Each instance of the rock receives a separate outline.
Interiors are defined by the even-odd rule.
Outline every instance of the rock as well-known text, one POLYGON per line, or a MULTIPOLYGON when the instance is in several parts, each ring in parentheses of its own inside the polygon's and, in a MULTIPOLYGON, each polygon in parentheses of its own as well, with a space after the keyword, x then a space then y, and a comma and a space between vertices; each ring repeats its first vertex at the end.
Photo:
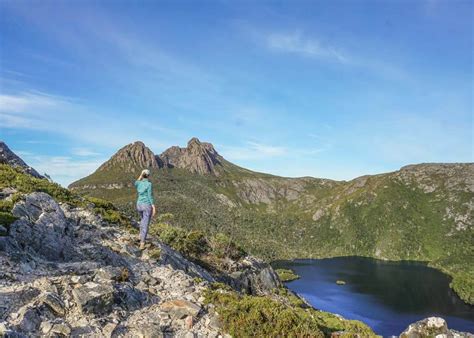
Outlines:
POLYGON ((128 310, 131 311, 139 308, 148 302, 148 297, 146 293, 135 288, 131 287, 128 285, 117 285, 117 290, 116 290, 114 299, 115 303, 128 310))
POLYGON ((184 323, 185 321, 185 328, 189 330, 191 330, 194 324, 193 318, 194 317, 189 315, 189 316, 186 317, 184 323))
POLYGON ((129 172, 134 173, 137 167, 140 168, 148 168, 150 169, 159 167, 156 159, 153 153, 142 141, 137 141, 122 148, 109 160, 99 167, 96 172, 98 172, 119 166, 124 172, 129 172))
POLYGON ((122 281, 124 276, 126 275, 128 280, 128 272, 124 273, 125 268, 111 266, 108 266, 101 268, 96 272, 95 276, 95 280, 101 280, 99 279, 107 280, 122 281))
POLYGON ((6 236, 8 235, 8 231, 4 226, 0 224, 0 236, 6 236))
POLYGON ((281 282, 276 273, 270 265, 252 256, 247 256, 233 269, 237 269, 237 270, 227 275, 223 276, 223 280, 235 289, 240 290, 246 293, 257 295, 264 295, 270 293, 274 289, 282 286, 281 282))
POLYGON ((72 293, 76 302, 80 309, 81 313, 100 314, 106 313, 110 311, 114 302, 114 289, 111 284, 104 283, 100 284, 92 282, 87 282, 87 283, 73 290, 72 293))
POLYGON ((88 280, 89 279, 85 276, 81 275, 74 275, 76 276, 71 276, 71 282, 75 284, 83 284, 87 282, 88 280))
POLYGON ((41 319, 37 309, 33 307, 25 306, 19 312, 17 318, 13 322, 17 330, 26 333, 31 333, 37 331, 41 323, 41 319))
POLYGON ((171 147, 163 152, 160 156, 157 156, 158 163, 165 167, 172 168, 180 168, 185 169, 193 173, 219 175, 218 167, 220 167, 223 160, 222 156, 220 156, 214 148, 212 144, 203 142, 201 143, 196 137, 189 140, 186 148, 182 148, 175 146, 171 147))
POLYGON ((61 316, 64 316, 66 311, 65 309, 65 305, 61 298, 60 298, 58 294, 50 292, 46 292, 40 296, 40 301, 41 301, 49 307, 52 311, 61 316))
POLYGON ((200 306, 186 300, 179 300, 174 300, 168 301, 160 305, 161 311, 168 313, 173 317, 178 319, 182 319, 188 316, 195 317, 198 315, 201 310, 200 306))
POLYGON ((53 326, 53 324, 49 321, 45 321, 41 323, 40 328, 41 332, 44 334, 46 334, 50 332, 53 326))
POLYGON ((33 251, 40 256, 49 260, 55 261, 70 260, 74 253, 74 248, 71 239, 67 234, 69 226, 68 222, 62 210, 53 198, 45 193, 39 192, 35 192, 25 196, 25 200, 16 203, 12 210, 12 214, 21 219, 14 222, 10 227, 10 235, 20 246, 33 251))
POLYGON ((115 323, 107 323, 102 330, 104 337, 108 338, 112 337, 112 335, 115 330, 117 326, 117 324, 115 323))
POLYGON ((53 333, 56 333, 63 336, 69 336, 71 333, 71 327, 66 323, 57 323, 56 325, 55 323, 51 329, 52 334, 53 333))
POLYGON ((4 142, 0 141, 0 164, 7 164, 12 166, 18 168, 22 169, 25 173, 29 174, 37 178, 44 178, 36 170, 26 164, 22 159, 9 149, 9 148, 4 142))
POLYGON ((409 326, 405 331, 401 333, 400 338, 413 338, 436 337, 440 338, 444 337, 448 338, 455 337, 468 337, 472 338, 474 335, 469 333, 465 333, 459 332, 453 330, 449 330, 446 322, 443 318, 437 317, 429 317, 409 325, 409 326))

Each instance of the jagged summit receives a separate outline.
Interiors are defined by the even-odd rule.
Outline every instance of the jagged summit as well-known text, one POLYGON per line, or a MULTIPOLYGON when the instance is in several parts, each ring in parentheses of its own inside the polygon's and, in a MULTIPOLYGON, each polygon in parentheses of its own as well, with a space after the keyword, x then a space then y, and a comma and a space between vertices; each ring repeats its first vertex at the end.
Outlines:
POLYGON ((161 162, 163 167, 186 169, 194 173, 203 174, 209 174, 218 175, 219 173, 215 166, 222 165, 223 157, 218 154, 211 143, 201 142, 198 138, 194 137, 188 141, 186 149, 176 146, 171 147, 158 156, 157 155, 158 162, 161 162))
POLYGON ((6 143, 0 140, 0 163, 10 165, 14 167, 21 168, 27 173, 35 177, 40 178, 44 177, 38 173, 35 169, 27 165, 20 157, 10 150, 6 143))
POLYGON ((129 144, 122 148, 116 153, 106 162, 101 166, 99 167, 98 171, 109 170, 109 169, 119 167, 126 172, 134 172, 138 169, 143 168, 160 168, 154 154, 144 143, 140 141, 136 141, 136 142, 129 144))

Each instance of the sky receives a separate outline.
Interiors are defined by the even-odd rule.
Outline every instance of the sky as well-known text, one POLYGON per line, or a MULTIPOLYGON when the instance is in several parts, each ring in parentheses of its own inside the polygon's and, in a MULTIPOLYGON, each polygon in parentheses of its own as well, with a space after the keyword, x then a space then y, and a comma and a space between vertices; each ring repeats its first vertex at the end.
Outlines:
POLYGON ((190 1, 99 1, 1 0, 0 5, 0 138, 30 165, 64 185, 89 174, 124 145, 140 139, 157 154, 174 145, 184 146, 192 136, 211 143, 226 159, 249 169, 290 177, 308 176, 347 180, 363 175, 394 171, 405 165, 424 162, 473 162, 474 125, 473 120, 473 2, 468 0, 386 1, 365 0, 273 1, 190 1))

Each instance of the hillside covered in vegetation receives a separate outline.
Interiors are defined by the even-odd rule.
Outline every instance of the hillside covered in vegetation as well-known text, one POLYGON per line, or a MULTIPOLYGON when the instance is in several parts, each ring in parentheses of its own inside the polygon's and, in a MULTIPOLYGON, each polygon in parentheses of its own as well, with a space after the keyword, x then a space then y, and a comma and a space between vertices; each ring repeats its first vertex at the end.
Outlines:
POLYGON ((93 174, 71 184, 70 188, 83 195, 98 197, 114 202, 125 210, 133 212, 135 196, 133 182, 144 167, 151 168, 155 197, 159 212, 174 214, 176 222, 184 227, 213 233, 222 232, 240 244, 245 250, 268 259, 314 258, 350 255, 366 256, 390 260, 410 260, 425 261, 453 276, 452 288, 468 303, 474 303, 474 269, 470 262, 474 261, 474 229, 473 225, 474 203, 474 164, 468 163, 410 165, 390 173, 360 177, 347 182, 307 177, 301 178, 287 178, 254 172, 237 166, 227 161, 209 144, 193 138, 185 148, 173 147, 157 156, 140 141, 123 148, 93 174))

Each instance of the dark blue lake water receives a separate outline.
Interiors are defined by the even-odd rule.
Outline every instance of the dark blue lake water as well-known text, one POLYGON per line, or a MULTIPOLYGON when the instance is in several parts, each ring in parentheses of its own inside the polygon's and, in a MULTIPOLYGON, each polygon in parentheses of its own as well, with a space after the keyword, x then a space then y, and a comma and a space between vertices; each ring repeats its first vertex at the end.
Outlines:
POLYGON ((316 260, 300 260, 275 262, 273 266, 289 268, 295 271, 301 278, 295 281, 287 283, 287 287, 302 296, 316 308, 322 310, 339 314, 348 319, 354 319, 362 321, 369 325, 378 334, 385 336, 398 335, 411 323, 430 316, 441 316, 448 322, 448 327, 460 331, 474 332, 474 307, 464 304, 449 287, 450 277, 421 263, 413 262, 391 262, 359 257, 341 257, 335 258, 316 260), (346 285, 336 285, 336 280, 344 280, 346 285))

